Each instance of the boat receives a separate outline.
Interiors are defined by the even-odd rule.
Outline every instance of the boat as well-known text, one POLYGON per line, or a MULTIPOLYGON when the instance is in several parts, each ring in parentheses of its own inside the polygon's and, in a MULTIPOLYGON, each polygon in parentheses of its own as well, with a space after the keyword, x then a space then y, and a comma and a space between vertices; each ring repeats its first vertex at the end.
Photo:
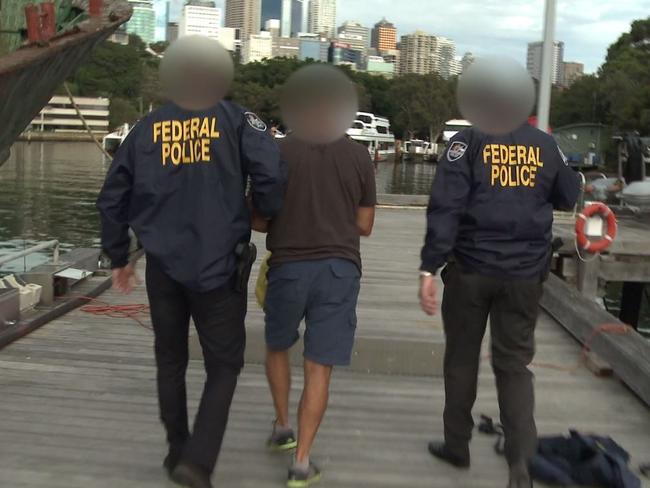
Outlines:
POLYGON ((358 142, 367 147, 370 155, 376 161, 382 161, 387 159, 395 154, 395 138, 390 125, 390 121, 386 118, 366 112, 357 112, 355 119, 352 125, 346 132, 349 138, 358 142))
MULTIPOLYGON (((86 58, 97 45, 105 40, 121 25, 128 21, 132 14, 132 7, 124 0, 55 0, 32 6, 30 0, 13 0, 0 3, 0 118, 0 166, 8 159, 11 146, 39 112, 49 101, 55 91, 86 58), (27 22, 28 40, 23 42, 22 33, 27 22), (23 15, 29 16, 29 23, 23 15)), ((85 304, 110 286, 110 271, 101 269, 99 248, 75 249, 59 257, 59 241, 54 240, 40 243, 18 252, 0 255, 0 267, 23 257, 49 249, 54 249, 51 261, 21 273, 0 275, 0 349, 44 324, 76 307, 85 304)))
POLYGON ((102 145, 106 153, 112 156, 117 152, 117 150, 129 134, 131 127, 128 123, 124 123, 115 131, 108 134, 104 136, 102 141, 102 145))
POLYGON ((72 0, 58 0, 54 3, 60 15, 75 16, 70 19, 57 17, 58 28, 53 25, 54 36, 44 39, 23 41, 20 33, 25 27, 24 12, 26 7, 33 2, 29 0, 13 0, 0 3, 0 27, 3 31, 0 36, 3 40, 0 47, 0 119, 3 123, 0 129, 0 165, 8 158, 10 148, 14 142, 47 103, 55 91, 83 62, 94 48, 106 39, 132 16, 132 8, 126 0, 94 0, 89 3, 95 6, 101 6, 100 10, 91 16, 81 7, 88 6, 88 1, 76 1, 73 9, 72 0))
POLYGON ((430 142, 419 139, 412 139, 404 142, 403 157, 408 160, 420 159, 424 161, 430 161, 435 159, 436 153, 433 146, 430 142))

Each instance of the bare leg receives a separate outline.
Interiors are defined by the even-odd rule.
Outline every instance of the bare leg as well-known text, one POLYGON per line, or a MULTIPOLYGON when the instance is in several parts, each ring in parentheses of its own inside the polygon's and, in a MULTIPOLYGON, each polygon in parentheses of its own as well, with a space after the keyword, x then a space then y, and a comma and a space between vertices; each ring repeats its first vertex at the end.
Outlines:
POLYGON ((297 462, 301 463, 308 457, 317 432, 326 410, 328 402, 329 392, 329 385, 332 371, 332 367, 318 364, 307 359, 304 360, 304 387, 298 413, 298 421, 299 425, 298 438, 298 445, 296 455, 297 462))
POLYGON ((266 362, 266 373, 272 396, 276 413, 277 426, 282 427, 289 427, 289 398, 291 383, 291 374, 288 351, 274 351, 267 349, 266 362))

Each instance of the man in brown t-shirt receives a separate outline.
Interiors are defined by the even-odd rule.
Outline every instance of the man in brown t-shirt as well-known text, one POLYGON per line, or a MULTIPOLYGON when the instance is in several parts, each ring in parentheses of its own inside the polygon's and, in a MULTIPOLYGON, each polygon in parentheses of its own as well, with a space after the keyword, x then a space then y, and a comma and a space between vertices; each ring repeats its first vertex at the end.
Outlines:
POLYGON ((333 366, 346 366, 350 361, 356 325, 356 306, 361 276, 360 236, 369 236, 373 227, 376 197, 374 168, 366 148, 343 135, 351 120, 335 131, 345 117, 335 113, 344 102, 356 112, 356 98, 350 90, 354 85, 337 69, 319 66, 306 74, 297 72, 310 81, 308 93, 293 86, 291 93, 303 95, 291 98, 300 108, 285 102, 282 110, 295 132, 280 143, 281 153, 288 166, 288 180, 283 210, 268 223, 267 247, 272 253, 268 275, 268 289, 265 303, 267 355, 266 370, 277 416, 268 446, 276 450, 288 450, 297 446, 295 461, 289 472, 288 487, 305 487, 319 480, 319 470, 309 459, 310 450, 327 406, 330 376, 333 366), (298 442, 290 426, 288 409, 291 378, 288 351, 299 338, 298 328, 304 318, 306 323, 304 357, 305 384, 298 414, 298 442))

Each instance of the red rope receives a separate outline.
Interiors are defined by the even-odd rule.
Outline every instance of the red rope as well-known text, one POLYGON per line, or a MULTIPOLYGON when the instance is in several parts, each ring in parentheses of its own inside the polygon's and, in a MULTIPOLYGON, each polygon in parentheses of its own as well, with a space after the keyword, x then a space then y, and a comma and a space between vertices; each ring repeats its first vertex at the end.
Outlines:
POLYGON ((149 306, 145 304, 110 304, 92 297, 74 295, 60 298, 72 298, 85 300, 94 303, 80 307, 80 310, 85 313, 98 316, 105 316, 111 318, 119 318, 117 319, 127 318, 132 320, 145 329, 149 330, 153 330, 151 325, 145 321, 149 314, 149 306))

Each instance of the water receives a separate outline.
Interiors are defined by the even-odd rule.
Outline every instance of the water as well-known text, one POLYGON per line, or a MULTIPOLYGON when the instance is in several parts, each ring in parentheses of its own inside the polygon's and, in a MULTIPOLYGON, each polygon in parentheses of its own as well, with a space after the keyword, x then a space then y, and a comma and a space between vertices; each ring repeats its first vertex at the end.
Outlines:
MULTIPOLYGON (((0 254, 16 251, 42 241, 58 239, 63 250, 78 246, 91 247, 99 245, 98 233, 99 221, 94 205, 97 194, 101 186, 107 167, 98 149, 91 143, 21 143, 13 145, 11 158, 0 168, 0 254)), ((5 265, 1 271, 20 271, 45 261, 51 256, 47 251, 5 265)))
MULTIPOLYGON (((98 149, 91 143, 21 143, 14 145, 11 158, 0 169, 0 254, 16 251, 45 240, 58 239, 63 250, 75 247, 95 247, 99 245, 99 220, 94 204, 108 166, 98 149)), ((421 163, 388 161, 377 164, 377 193, 428 195, 435 172, 436 165, 421 163)), ((2 272, 22 271, 49 259, 52 254, 45 252, 9 263, 2 268, 2 272)), ((611 312, 615 313, 620 301, 620 286, 613 284, 608 287, 606 303, 611 312)), ((650 305, 644 302, 642 311, 644 328, 650 332, 650 305)))

